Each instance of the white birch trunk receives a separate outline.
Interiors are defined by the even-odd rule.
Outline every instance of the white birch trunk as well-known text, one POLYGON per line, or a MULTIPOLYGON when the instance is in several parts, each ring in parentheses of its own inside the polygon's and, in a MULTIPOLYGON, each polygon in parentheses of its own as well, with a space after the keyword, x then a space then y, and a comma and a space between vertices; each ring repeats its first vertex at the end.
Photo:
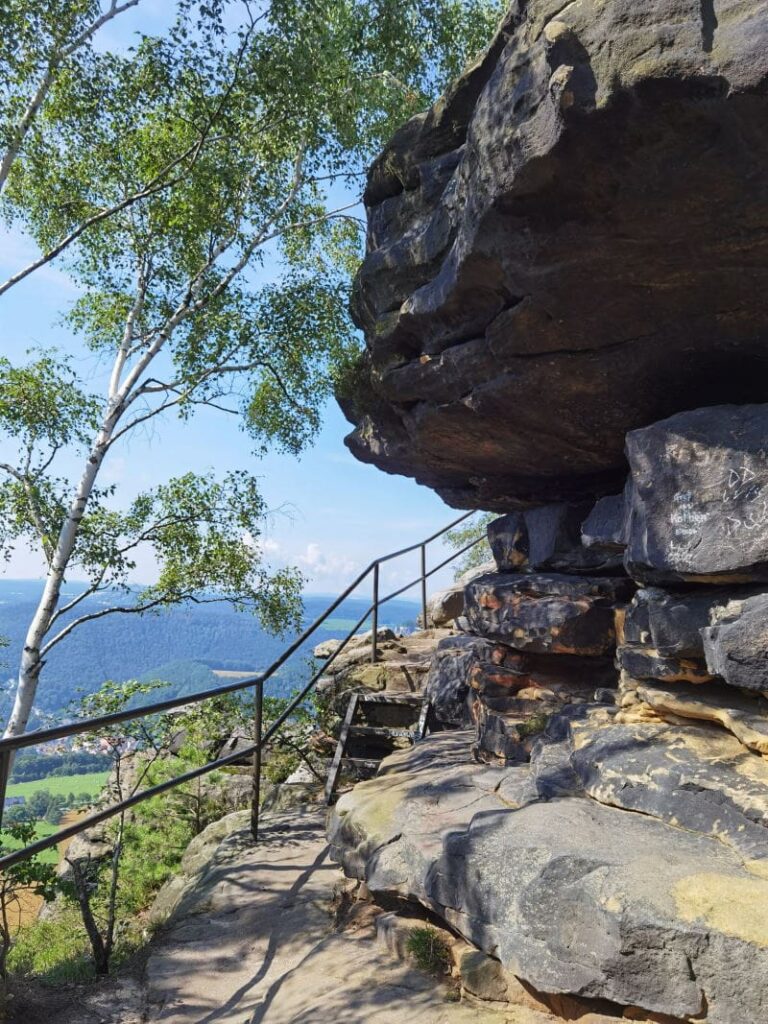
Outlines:
POLYGON ((59 603, 62 583, 75 546, 80 522, 84 514, 121 410, 119 406, 109 410, 91 451, 78 487, 59 535, 47 575, 44 590, 27 632, 20 665, 14 705, 5 733, 6 737, 20 735, 25 731, 34 703, 40 673, 43 666, 40 651, 59 603))

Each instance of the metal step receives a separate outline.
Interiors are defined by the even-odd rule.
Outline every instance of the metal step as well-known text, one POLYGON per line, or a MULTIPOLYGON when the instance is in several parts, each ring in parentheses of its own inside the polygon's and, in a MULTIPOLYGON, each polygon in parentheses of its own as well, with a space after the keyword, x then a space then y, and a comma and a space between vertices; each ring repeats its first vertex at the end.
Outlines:
POLYGON ((341 765, 350 765, 357 768, 361 768, 378 769, 382 759, 373 759, 349 757, 345 756, 341 760, 341 765))
POLYGON ((415 736, 415 723, 413 728, 398 728, 383 726, 351 725, 348 735, 351 737, 376 736, 389 739, 402 738, 408 738, 413 739, 415 736))
POLYGON ((399 738, 409 738, 413 744, 425 735, 427 730, 430 706, 430 702, 420 695, 408 694, 395 694, 384 692, 374 694, 351 694, 345 717, 342 725, 336 750, 330 768, 325 787, 325 798, 327 805, 332 802, 342 763, 363 767, 378 767, 385 754, 378 758, 354 758, 346 756, 346 750, 349 739, 367 736, 390 739, 399 738), (418 720, 412 728, 400 728, 383 726, 355 725, 355 719, 362 706, 367 704, 383 707, 387 705, 407 705, 418 711, 418 720))

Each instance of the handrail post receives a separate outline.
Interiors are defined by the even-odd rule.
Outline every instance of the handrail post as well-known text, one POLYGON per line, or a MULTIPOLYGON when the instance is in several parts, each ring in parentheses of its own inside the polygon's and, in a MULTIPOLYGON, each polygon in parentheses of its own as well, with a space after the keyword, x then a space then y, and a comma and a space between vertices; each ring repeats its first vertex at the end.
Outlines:
POLYGON ((377 659, 378 619, 379 591, 379 564, 378 561, 374 563, 373 580, 372 621, 372 640, 371 663, 375 663, 377 659))
POLYGON ((426 564, 426 544, 422 543, 420 547, 421 561, 421 586, 422 608, 422 622, 425 631, 428 627, 427 613, 426 564))
POLYGON ((255 688, 254 731, 254 741, 257 745, 254 751, 254 756, 252 790, 251 829, 253 840, 257 843, 258 837, 260 805, 261 765, 261 753, 263 709, 263 694, 264 684, 263 679, 258 679, 255 688))

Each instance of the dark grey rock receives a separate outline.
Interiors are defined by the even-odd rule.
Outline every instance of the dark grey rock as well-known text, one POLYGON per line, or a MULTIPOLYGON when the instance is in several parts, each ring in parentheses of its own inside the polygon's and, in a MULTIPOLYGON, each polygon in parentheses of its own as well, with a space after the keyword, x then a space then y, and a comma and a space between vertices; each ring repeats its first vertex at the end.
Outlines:
POLYGON ((729 685, 752 691, 768 692, 768 594, 761 594, 742 601, 733 601, 722 612, 722 620, 702 631, 706 659, 709 670, 723 679, 729 685))
POLYGON ((656 679, 671 682, 689 682, 698 684, 710 682, 716 677, 708 671, 703 659, 686 659, 662 656, 655 649, 619 645, 617 649, 617 660, 620 667, 633 679, 656 679))
MULTIPOLYGON (((569 793, 568 774, 561 775, 562 789, 557 799, 541 798, 534 764, 497 769, 462 761, 461 746, 468 733, 438 735, 386 760, 380 775, 342 796, 328 818, 332 853, 350 875, 363 879, 372 893, 418 900, 487 954, 497 956, 505 968, 540 991, 603 998, 682 1018, 704 1018, 711 1024, 740 1024, 767 1019, 768 936, 763 910, 768 900, 768 880, 746 870, 741 855, 718 839, 569 793)), ((638 779, 648 737, 626 728, 601 752, 614 757, 626 750, 623 765, 638 779)), ((569 765, 564 743, 538 741, 534 757, 539 761, 546 750, 569 765)), ((580 722, 572 715, 567 726, 575 732, 580 722)))
POLYGON ((582 544, 581 527, 590 506, 559 503, 540 507, 521 512, 513 512, 490 523, 488 527, 488 538, 498 570, 502 572, 516 572, 524 567, 535 570, 547 570, 576 573, 623 573, 623 564, 620 552, 598 545, 588 548, 582 544))
POLYGON ((706 724, 625 724, 611 720, 613 711, 591 713, 570 723, 572 746, 570 762, 588 795, 605 804, 648 815, 675 826, 712 837, 730 846, 749 862, 760 862, 763 878, 768 874, 768 763, 745 748, 733 734, 706 724))
POLYGON ((367 255, 355 285, 354 312, 366 335, 368 354, 342 404, 355 427, 347 443, 358 458, 433 486, 451 505, 507 511, 528 506, 615 494, 625 480, 624 433, 693 406, 764 400, 764 343, 768 325, 768 147, 765 130, 768 101, 768 9, 759 0, 719 0, 702 5, 684 0, 618 0, 610 5, 515 1, 490 51, 433 108, 402 127, 373 167, 365 197, 370 225, 367 255))
POLYGON ((627 542, 627 510, 624 491, 619 494, 606 496, 598 500, 583 523, 581 529, 582 544, 589 549, 597 547, 616 552, 623 552, 627 542))
POLYGON ((630 598, 632 588, 628 581, 620 579, 585 577, 554 573, 494 574, 481 577, 468 585, 465 591, 465 618, 469 628, 474 634, 509 645, 517 649, 543 653, 597 656, 608 654, 615 645, 614 609, 630 598))
MULTIPOLYGON (((717 610, 738 596, 738 591, 733 589, 712 589, 678 592, 663 590, 659 588, 643 588, 637 591, 627 609, 624 626, 624 639, 626 643, 653 647, 662 656, 704 659, 704 649, 701 630, 710 625, 717 610)), ((746 591, 746 597, 754 591, 746 591)))
POLYGON ((768 448, 765 441, 768 431, 768 405, 725 405, 684 412, 627 435, 626 448, 631 470, 631 503, 628 544, 625 556, 627 571, 637 579, 647 582, 747 582, 768 580, 768 448))
POLYGON ((494 520, 487 526, 487 536, 498 572, 516 572, 528 563, 529 547, 528 532, 525 520, 522 514, 518 512, 514 512, 494 520))
POLYGON ((534 720, 530 717, 501 713, 491 709, 485 704, 477 702, 477 736, 472 748, 473 756, 478 760, 490 763, 513 764, 524 763, 529 760, 533 736, 544 729, 545 721, 537 722, 538 728, 531 730, 529 723, 534 720))
POLYGON ((457 636, 443 639, 439 642, 431 663, 424 692, 431 702, 433 710, 438 720, 446 724, 465 725, 471 720, 467 698, 469 693, 469 678, 471 667, 479 661, 492 659, 495 644, 470 636, 457 636))

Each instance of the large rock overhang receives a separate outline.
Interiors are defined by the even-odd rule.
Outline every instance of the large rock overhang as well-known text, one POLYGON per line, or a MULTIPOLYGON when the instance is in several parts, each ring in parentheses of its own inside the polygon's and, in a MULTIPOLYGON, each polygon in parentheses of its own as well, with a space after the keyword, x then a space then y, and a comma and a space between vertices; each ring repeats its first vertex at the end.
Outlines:
POLYGON ((531 0, 513 5, 488 51, 434 108, 403 126, 371 169, 365 198, 368 214, 368 251, 356 282, 353 309, 367 348, 354 393, 340 400, 355 428, 346 441, 357 458, 433 487, 451 506, 500 510, 596 496, 618 490, 625 474, 625 433, 685 408, 768 399, 768 6, 758 0, 701 0, 584 0, 569 4, 531 0))

